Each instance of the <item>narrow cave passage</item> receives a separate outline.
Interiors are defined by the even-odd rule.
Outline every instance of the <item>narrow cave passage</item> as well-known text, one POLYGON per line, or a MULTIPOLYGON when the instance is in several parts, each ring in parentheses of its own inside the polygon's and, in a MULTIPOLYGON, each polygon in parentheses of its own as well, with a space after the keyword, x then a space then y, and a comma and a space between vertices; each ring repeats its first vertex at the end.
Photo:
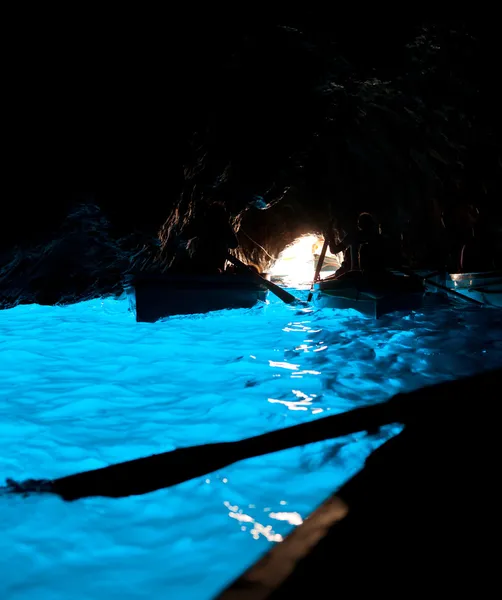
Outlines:
MULTIPOLYGON (((269 270, 272 281, 291 287, 304 287, 310 285, 313 279, 315 270, 320 256, 324 241, 323 237, 315 233, 309 233, 297 237, 292 243, 287 245, 280 253, 277 260, 269 270)), ((321 277, 325 277, 334 273, 339 267, 343 258, 342 253, 335 255, 331 253, 328 248, 323 264, 321 273, 321 277)))

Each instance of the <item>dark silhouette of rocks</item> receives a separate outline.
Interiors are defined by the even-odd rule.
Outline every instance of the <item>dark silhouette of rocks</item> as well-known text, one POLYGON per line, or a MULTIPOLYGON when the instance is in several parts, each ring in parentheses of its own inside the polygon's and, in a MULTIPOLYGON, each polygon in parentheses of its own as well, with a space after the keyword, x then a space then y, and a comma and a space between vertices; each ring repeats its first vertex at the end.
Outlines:
MULTIPOLYGON (((4 198, 11 209, 1 221, 0 249, 2 253, 1 304, 5 307, 30 298, 50 303, 82 299, 97 294, 117 293, 120 287, 117 272, 136 255, 136 267, 158 269, 170 263, 175 239, 184 232, 199 201, 211 199, 224 201, 240 234, 241 254, 265 270, 277 254, 299 234, 323 230, 331 217, 339 230, 349 229, 359 211, 373 211, 390 238, 405 238, 413 266, 431 265, 443 251, 446 237, 440 216, 446 211, 460 211, 468 204, 476 205, 489 225, 484 234, 495 240, 499 255, 502 211, 500 204, 500 113, 493 64, 498 40, 494 24, 454 21, 437 23, 415 20, 369 22, 334 20, 322 11, 306 16, 268 14, 260 20, 237 19, 231 28, 214 12, 204 24, 181 20, 172 25, 165 48, 154 32, 129 55, 126 50, 114 64, 113 78, 102 77, 98 96, 104 107, 94 114, 86 103, 81 128, 88 126, 98 137, 81 152, 104 162, 111 185, 91 192, 20 190, 4 198), (97 205, 108 223, 94 219, 94 235, 69 234, 75 223, 75 205, 97 205), (67 281, 72 268, 54 257, 66 245, 77 245, 91 239, 95 250, 76 250, 74 283, 67 281), (138 260, 138 249, 158 234, 162 249, 151 243, 138 260), (261 197, 268 210, 253 208, 256 197, 261 197), (139 242, 123 242, 131 235, 139 242)), ((95 67, 107 63, 105 45, 95 67)), ((83 210, 81 218, 86 224, 90 216, 83 210)))
POLYGON ((135 254, 151 241, 147 235, 132 232, 124 237, 114 237, 111 226, 99 207, 92 204, 76 204, 48 241, 37 240, 31 243, 27 240, 23 245, 19 244, 1 253, 0 282, 0 308, 7 308, 20 304, 35 303, 45 305, 66 304, 108 295, 120 295, 122 291, 122 277, 130 267, 135 254))

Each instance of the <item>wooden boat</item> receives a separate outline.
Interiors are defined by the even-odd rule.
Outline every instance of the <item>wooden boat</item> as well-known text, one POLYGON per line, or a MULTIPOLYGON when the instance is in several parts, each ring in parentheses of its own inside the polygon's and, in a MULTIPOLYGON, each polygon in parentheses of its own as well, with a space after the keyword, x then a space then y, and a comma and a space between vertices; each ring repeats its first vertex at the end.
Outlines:
POLYGON ((481 272, 453 274, 447 274, 445 285, 449 289, 490 306, 502 308, 502 271, 493 271, 491 272, 481 272))
POLYGON ((422 283, 413 278, 383 273, 379 276, 374 275, 368 276, 359 271, 351 271, 337 278, 329 278, 322 280, 314 285, 314 304, 320 308, 353 309, 369 317, 378 318, 385 314, 397 311, 409 311, 421 308, 425 289, 422 283))
POLYGON ((154 322, 162 318, 175 315, 204 313, 226 309, 241 308, 251 308, 260 301, 265 301, 268 292, 267 287, 245 274, 223 274, 213 275, 192 275, 180 274, 158 275, 128 275, 124 284, 124 288, 128 297, 130 309, 134 312, 138 322, 154 322))
MULTIPOLYGON (((427 387, 392 398, 402 403, 394 420, 405 424, 404 430, 382 444, 367 458, 362 469, 339 488, 312 512, 279 543, 270 545, 269 550, 225 589, 215 600, 287 600, 312 597, 361 598, 374 596, 377 587, 390 590, 390 598, 414 597, 418 586, 425 597, 433 589, 444 590, 444 597, 463 597, 467 588, 473 597, 490 597, 499 580, 498 561, 493 555, 493 548, 486 540, 486 531, 500 523, 500 509, 497 501, 500 452, 498 427, 499 423, 493 401, 502 382, 502 369, 471 377, 427 387), (467 487, 465 483, 466 465, 477 465, 467 487), (370 548, 377 540, 383 544, 380 551, 361 552, 361 548, 370 548), (459 501, 459 492, 466 488, 465 502, 459 501)), ((368 430, 365 423, 359 429, 368 430)))

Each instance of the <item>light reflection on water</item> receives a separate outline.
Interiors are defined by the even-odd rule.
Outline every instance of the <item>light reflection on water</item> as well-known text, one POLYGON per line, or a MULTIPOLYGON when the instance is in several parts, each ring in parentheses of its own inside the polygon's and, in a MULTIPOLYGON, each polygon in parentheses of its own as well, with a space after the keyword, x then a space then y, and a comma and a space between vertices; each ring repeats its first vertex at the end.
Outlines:
MULTIPOLYGON (((381 401, 398 392, 498 366, 502 363, 502 319, 498 311, 444 309, 407 315, 389 315, 376 322, 352 312, 297 310, 270 299, 272 304, 254 309, 175 318, 156 324, 135 324, 123 301, 94 301, 66 308, 27 306, 0 313, 0 478, 54 477, 189 445, 242 438, 381 401)), ((387 427, 379 439, 360 434, 247 460, 201 478, 145 496, 117 500, 97 498, 66 504, 55 498, 0 498, 3 524, 0 552, 5 575, 0 579, 1 597, 119 598, 137 586, 146 597, 210 598, 276 541, 297 525, 333 490, 359 469, 370 451, 395 431, 387 427)))

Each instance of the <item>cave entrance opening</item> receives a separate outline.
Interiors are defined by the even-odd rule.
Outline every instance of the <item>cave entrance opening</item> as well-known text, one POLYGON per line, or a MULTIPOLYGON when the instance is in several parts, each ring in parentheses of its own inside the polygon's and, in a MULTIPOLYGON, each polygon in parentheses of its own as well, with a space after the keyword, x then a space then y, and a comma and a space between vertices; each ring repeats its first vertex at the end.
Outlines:
MULTIPOLYGON (((317 263, 325 239, 314 232, 309 234, 305 234, 297 238, 282 251, 270 271, 271 280, 276 283, 296 288, 306 288, 312 283, 317 263)), ((343 253, 335 255, 331 253, 328 248, 321 272, 321 277, 325 277, 334 273, 339 267, 343 259, 343 253)))

